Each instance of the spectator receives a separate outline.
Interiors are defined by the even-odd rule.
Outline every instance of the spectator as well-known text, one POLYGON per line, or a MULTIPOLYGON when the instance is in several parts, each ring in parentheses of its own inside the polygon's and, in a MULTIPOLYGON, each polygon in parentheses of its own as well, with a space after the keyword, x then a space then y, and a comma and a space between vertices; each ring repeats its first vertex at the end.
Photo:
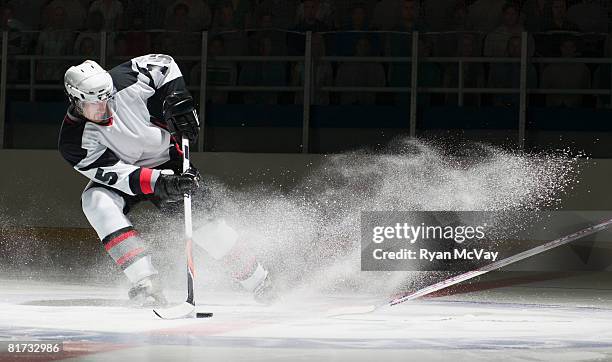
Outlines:
POLYGON ((457 47, 461 38, 462 32, 474 30, 467 14, 467 7, 463 1, 458 1, 453 10, 449 24, 448 33, 443 33, 438 36, 436 55, 443 56, 457 56, 459 52, 457 47))
POLYGON ((543 31, 577 31, 579 30, 578 26, 569 20, 567 14, 567 4, 566 0, 552 0, 551 7, 551 16, 544 19, 544 24, 542 28, 543 31))
POLYGON ((454 9, 457 3, 457 0, 423 0, 421 3, 421 14, 423 14, 424 21, 427 25, 427 28, 433 31, 445 31, 451 27, 451 21, 454 9))
MULTIPOLYGON (((57 6, 52 13, 47 26, 41 33, 38 39, 36 50, 36 55, 55 56, 61 56, 70 55, 73 49, 73 33, 65 28, 66 20, 66 10, 61 6, 57 6)), ((48 61, 42 61, 38 62, 37 73, 37 79, 44 81, 56 81, 62 78, 64 71, 67 65, 65 61, 50 60, 48 61)))
MULTIPOLYGON (((461 71, 463 72, 463 88, 482 88, 485 83, 485 71, 482 63, 471 62, 463 63, 461 71)), ((458 46, 459 52, 458 56, 465 57, 472 57, 479 56, 480 52, 477 47, 478 39, 474 34, 465 33, 460 36, 458 46)), ((444 71, 444 79, 443 83, 445 87, 451 88, 455 88, 459 87, 459 77, 457 64, 449 64, 444 71)), ((481 100, 480 94, 474 93, 463 95, 463 106, 480 106, 481 100)), ((447 104, 458 104, 457 92, 445 95, 447 104)))
POLYGON ((581 32, 592 33, 581 36, 582 48, 581 54, 586 57, 600 57, 604 56, 604 46, 605 40, 601 33, 608 33, 609 23, 612 19, 612 6, 609 0, 604 1, 598 0, 582 0, 574 3, 568 10, 568 17, 569 21, 577 25, 581 32))
POLYGON ((214 16, 212 27, 213 30, 222 31, 233 30, 237 30, 241 28, 239 21, 236 19, 234 9, 231 1, 224 1, 220 7, 216 9, 214 16))
POLYGON ((29 30, 41 28, 40 19, 42 14, 42 10, 48 1, 42 0, 30 0, 27 2, 28 6, 23 6, 23 1, 15 0, 10 0, 6 1, 2 1, 2 8, 11 7, 12 19, 19 19, 19 22, 23 24, 24 28, 29 30))
POLYGON ((519 23, 519 11, 518 7, 512 4, 504 4, 502 12, 502 24, 486 36, 483 51, 483 55, 496 57, 503 56, 506 52, 508 40, 511 36, 519 34, 523 31, 522 27, 519 23))
POLYGON ((477 0, 469 6, 468 13, 469 19, 475 30, 489 32, 502 23, 501 15, 504 6, 507 2, 507 0, 477 0))
POLYGON ((395 31, 403 33, 394 33, 388 34, 385 53, 391 56, 395 56, 399 57, 410 56, 412 53, 412 34, 407 33, 416 30, 420 30, 417 21, 416 14, 417 16, 416 1, 414 0, 405 0, 402 2, 400 22, 394 29, 395 31))
POLYGON ((120 0, 95 0, 90 6, 88 12, 98 11, 101 12, 104 17, 104 29, 108 31, 117 30, 122 28, 123 14, 124 10, 123 5, 120 0))
POLYGON ((190 9, 185 3, 179 2, 173 7, 172 12, 166 19, 165 25, 165 29, 175 31, 189 32, 193 32, 199 30, 200 24, 198 24, 196 20, 190 13, 190 9))
POLYGON ((580 30, 584 32, 591 32, 604 33, 608 32, 608 15, 610 10, 610 5, 608 1, 592 0, 583 0, 577 3, 576 3, 569 8, 567 15, 569 21, 577 25, 580 30))
MULTIPOLYGON (((313 59, 312 76, 311 99, 311 104, 316 105, 329 105, 329 92, 320 90, 322 87, 333 86, 333 70, 330 62, 323 62, 318 59, 325 56, 325 46, 323 37, 319 34, 312 34, 312 53, 313 59)), ((304 75, 304 64, 300 62, 293 66, 291 77, 291 85, 296 86, 303 85, 304 75)), ((303 104, 303 92, 296 92, 295 104, 303 104)))
POLYGON ((553 56, 559 56, 559 50, 563 41, 567 38, 567 34, 560 34, 557 32, 568 31, 578 31, 578 27, 567 19, 567 5, 565 0, 551 0, 551 6, 550 15, 543 20, 542 31, 551 31, 557 33, 545 34, 540 34, 536 36, 536 47, 539 54, 550 57, 553 56))
POLYGON ((357 7, 364 9, 365 14, 372 14, 374 10, 376 4, 376 0, 335 0, 335 6, 332 26, 335 28, 345 29, 351 26, 352 20, 353 22, 352 15, 353 10, 357 7))
POLYGON ((150 30, 151 29, 160 29, 162 28, 166 18, 166 14, 168 10, 173 9, 173 7, 168 7, 164 1, 163 5, 159 0, 128 0, 125 13, 127 18, 125 23, 129 25, 130 23, 129 19, 130 19, 136 14, 142 14, 144 21, 142 29, 150 30))
POLYGON ((249 27, 248 21, 248 17, 251 12, 251 0, 211 0, 209 1, 211 9, 214 9, 213 14, 213 25, 218 12, 222 8, 229 5, 232 9, 233 15, 233 20, 237 29, 243 29, 249 27))
POLYGON ((87 21, 87 27, 85 31, 79 33, 75 41, 74 50, 75 54, 82 55, 82 42, 86 39, 91 39, 93 42, 94 54, 98 54, 98 50, 100 49, 100 33, 103 29, 104 23, 104 19, 102 14, 98 11, 93 11, 88 14, 87 21))
POLYGON ((82 56, 86 59, 90 59, 98 57, 98 48, 96 48, 96 42, 93 37, 85 37, 81 38, 79 42, 78 49, 75 45, 75 54, 82 56))
MULTIPOLYGON (((513 88, 518 89, 520 86, 520 63, 495 63, 490 66, 488 83, 488 87, 493 88, 513 88)), ((495 106, 516 107, 519 103, 519 94, 494 95, 493 102, 495 106)), ((506 56, 514 58, 520 58, 521 54, 521 37, 517 36, 512 36, 507 40, 506 56)), ((537 74, 534 65, 529 63, 527 71, 527 88, 535 88, 537 85, 537 74)))
POLYGON ((227 1, 222 4, 222 6, 216 10, 213 22, 212 30, 214 34, 222 37, 225 45, 225 49, 228 55, 233 55, 237 56, 245 53, 246 42, 242 31, 238 31, 240 27, 239 21, 235 20, 233 2, 227 1))
MULTIPOLYGON (((112 51, 113 55, 119 57, 124 58, 129 56, 129 49, 127 39, 125 33, 119 33, 113 38, 113 42, 112 51)), ((115 63, 119 64, 128 59, 122 59, 115 63)))
MULTIPOLYGON (((257 25, 258 31, 254 31, 250 36, 253 41, 249 40, 249 45, 254 44, 259 44, 259 40, 263 38, 270 38, 273 44, 273 48, 276 49, 278 54, 287 54, 287 34, 285 31, 277 30, 274 26, 273 20, 274 16, 270 13, 261 13, 261 17, 257 25)), ((252 52, 253 53, 257 52, 255 48, 252 52)))
MULTIPOLYGON (((237 67, 235 63, 230 61, 224 61, 216 60, 215 57, 226 56, 223 38, 216 37, 211 40, 209 47, 209 56, 207 72, 207 85, 212 86, 232 86, 236 84, 237 76, 237 67)), ((207 93, 207 101, 216 104, 226 104, 228 100, 229 91, 209 90, 207 93)), ((192 69, 190 75, 190 84, 200 86, 201 67, 201 63, 197 63, 192 69)))
MULTIPOLYGON (((341 64, 338 69, 335 82, 336 86, 347 87, 385 87, 385 72, 383 67, 380 63, 362 62, 347 62, 341 64)), ((376 93, 366 92, 344 92, 340 94, 340 104, 354 104, 371 105, 375 104, 376 98, 376 93)), ((362 38, 355 44, 355 56, 362 57, 368 56, 370 49, 370 43, 368 38, 362 38)))
MULTIPOLYGON (((29 51, 29 44, 31 41, 31 33, 22 32, 27 29, 26 25, 15 17, 15 9, 10 3, 0 7, 1 15, 1 24, 0 26, 2 31, 8 31, 8 38, 7 51, 9 55, 18 54, 22 54, 29 51)), ((27 63, 17 61, 10 57, 9 56, 7 67, 12 70, 7 73, 7 79, 12 82, 22 78, 27 74, 29 74, 29 67, 27 63)))
POLYGON ((235 17, 240 28, 245 28, 250 27, 248 20, 248 15, 251 11, 251 0, 230 0, 233 6, 235 17))
MULTIPOLYGON (((77 30, 83 28, 83 22, 86 18, 87 13, 78 0, 52 0, 42 7, 41 24, 41 29, 45 29, 49 27, 49 22, 53 21, 54 17, 55 9, 59 7, 63 8, 65 14, 62 26, 63 29, 77 30)), ((57 24, 52 26, 57 27, 57 24)))
POLYGON ((354 52, 356 42, 363 37, 368 37, 371 45, 371 55, 380 55, 381 51, 380 38, 378 34, 369 34, 357 33, 357 31, 368 31, 369 27, 366 15, 366 10, 362 5, 358 5, 351 11, 351 21, 343 29, 351 32, 342 32, 336 33, 335 40, 336 48, 335 53, 340 56, 351 56, 354 52))
POLYGON ((28 35, 22 32, 26 30, 26 26, 19 20, 15 16, 15 8, 9 4, 1 7, 1 31, 9 31, 8 52, 10 54, 21 54, 27 50, 28 35))
POLYGON ((417 2, 414 0, 404 0, 401 7, 400 12, 401 16, 400 21, 395 29, 402 31, 409 31, 420 30, 419 28, 417 16, 418 14, 417 2))
POLYGON ((180 55, 194 55, 199 54, 201 38, 199 33, 195 33, 199 26, 189 14, 189 7, 183 3, 178 3, 174 8, 171 16, 166 19, 166 25, 165 27, 169 32, 163 36, 170 38, 168 43, 172 46, 169 50, 171 54, 180 55))
POLYGON ((399 23, 401 18, 399 9, 401 9, 402 4, 403 0, 381 0, 376 3, 373 13, 372 22, 372 28, 379 30, 391 30, 399 23))
POLYGON ((270 28, 289 29, 293 28, 295 25, 295 20, 298 4, 298 0, 260 0, 258 4, 254 7, 254 12, 252 16, 253 19, 259 19, 261 23, 263 15, 271 15, 271 21, 270 28))
POLYGON ((330 0, 305 0, 300 4, 298 5, 295 17, 295 25, 299 28, 301 24, 313 24, 313 18, 324 25, 325 29, 331 28, 333 24, 333 18, 335 10, 333 5, 334 3, 330 0))
MULTIPOLYGON (((293 30, 300 32, 312 31, 313 32, 322 32, 327 31, 330 29, 328 25, 317 17, 319 0, 304 0, 302 5, 303 13, 303 18, 296 26, 293 30)), ((289 50, 292 55, 304 55, 304 50, 305 38, 302 34, 289 33, 287 37, 289 50)))
MULTIPOLYGON (((484 44, 483 55, 494 57, 501 57, 506 55, 509 38, 513 36, 520 36, 523 30, 523 26, 519 22, 519 18, 520 14, 518 6, 508 3, 503 7, 502 25, 497 28, 486 36, 484 44)), ((534 41, 532 37, 529 37, 528 42, 528 46, 530 51, 530 55, 533 55, 534 41)))
POLYGON ((546 17, 549 16, 550 0, 526 0, 523 6, 523 11, 525 14, 526 19, 525 26, 526 30, 530 32, 537 32, 542 31, 543 27, 543 22, 546 17))
MULTIPOLYGON (((440 87, 442 84, 442 69, 438 63, 430 62, 418 62, 418 87, 440 87)), ((396 87, 410 87, 412 84, 412 68, 410 64, 393 64, 389 69, 389 86, 396 87)), ((433 52, 433 42, 429 39, 425 38, 421 38, 419 42, 419 57, 431 57, 433 52)), ((431 103, 431 94, 427 93, 420 93, 417 100, 420 106, 429 106, 431 103)), ((396 105, 408 104, 410 100, 410 93, 397 93, 396 98, 396 105)))
MULTIPOLYGON (((612 90, 611 75, 612 64, 608 63, 606 64, 602 64, 598 66, 594 73, 593 79, 594 81, 594 88, 608 91, 612 90)), ((597 99, 597 106, 601 108, 612 108, 612 103, 610 95, 599 95, 597 99)), ((612 36, 608 35, 605 43, 604 52, 604 56, 608 59, 612 58, 612 36)))
POLYGON ((128 48, 128 54, 131 56, 138 56, 143 54, 147 54, 151 52, 151 34, 145 30, 146 23, 145 14, 137 12, 132 15, 130 26, 129 24, 130 31, 126 33, 126 40, 128 48))
MULTIPOLYGON (((251 86, 286 86, 286 73, 285 64, 281 62, 251 62, 243 64, 239 81, 240 85, 251 86)), ((278 93, 272 92, 255 92, 249 93, 247 92, 244 96, 245 103, 250 104, 278 104, 278 93)), ((268 38, 264 38, 260 40, 258 56, 269 56, 273 55, 272 41, 268 38)))
POLYGON ((329 25, 325 19, 320 19, 320 5, 321 5, 319 0, 304 0, 301 7, 302 11, 302 17, 298 16, 298 20, 299 20, 296 24, 295 30, 300 31, 313 31, 317 32, 322 31, 326 31, 330 29, 329 25))
POLYGON ((172 19, 176 19, 176 8, 178 5, 182 5, 186 7, 186 14, 188 18, 189 27, 199 31, 200 30, 210 28, 212 16, 211 13, 210 8, 206 2, 202 0, 178 0, 168 7, 165 15, 166 23, 171 23, 176 20, 170 20, 172 19))
POLYGON ((474 30, 474 25, 472 24, 468 15, 468 9, 464 1, 458 1, 452 10, 449 24, 449 28, 446 30, 458 30, 456 31, 464 30, 462 31, 470 30, 474 30))
MULTIPOLYGON (((557 63, 546 66, 543 71, 541 83, 542 88, 549 89, 588 89, 591 85, 591 77, 589 68, 583 63, 573 63, 557 63)), ((546 97, 546 106, 553 106, 577 107, 582 105, 583 98, 582 95, 568 95, 548 94, 546 97)), ((571 38, 567 38, 561 42, 560 48, 561 56, 567 58, 572 58, 577 56, 577 48, 576 41, 571 38)))

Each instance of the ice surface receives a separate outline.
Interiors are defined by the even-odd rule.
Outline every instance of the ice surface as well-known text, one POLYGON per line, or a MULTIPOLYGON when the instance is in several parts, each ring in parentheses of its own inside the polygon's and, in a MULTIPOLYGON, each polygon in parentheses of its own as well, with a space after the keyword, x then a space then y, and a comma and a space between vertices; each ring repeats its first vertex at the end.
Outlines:
MULTIPOLYGON (((382 297, 359 293, 326 295, 301 293, 286 296, 274 306, 262 306, 253 302, 250 296, 233 292, 205 292, 195 296, 200 300, 198 311, 211 311, 216 315, 211 319, 161 320, 155 317, 150 309, 129 308, 125 304, 124 291, 113 287, 95 286, 11 279, 0 281, 0 340, 65 340, 65 357, 73 357, 79 360, 103 360, 128 358, 133 361, 150 360, 226 360, 334 360, 338 361, 383 360, 489 360, 493 358, 501 360, 609 360, 612 356, 612 292, 608 276, 585 273, 574 277, 417 301, 380 309, 371 314, 328 318, 325 313, 335 307, 379 302, 382 297)), ((0 360, 7 360, 7 355, 0 354, 0 360)))

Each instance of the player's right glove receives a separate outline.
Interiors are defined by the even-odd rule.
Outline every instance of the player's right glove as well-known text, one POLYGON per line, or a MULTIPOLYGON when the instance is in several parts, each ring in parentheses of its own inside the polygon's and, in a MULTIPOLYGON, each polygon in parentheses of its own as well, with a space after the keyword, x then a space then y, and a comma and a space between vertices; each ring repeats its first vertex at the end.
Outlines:
POLYGON ((163 103, 163 112, 164 119, 168 125, 168 129, 172 135, 185 136, 192 142, 196 141, 198 137, 200 124, 194 106, 193 100, 190 94, 186 91, 175 91, 166 97, 163 103))
POLYGON ((199 188, 200 174, 195 168, 191 168, 180 175, 166 174, 161 174, 158 179, 155 186, 154 192, 156 196, 165 201, 174 202, 182 200, 185 194, 190 194, 199 188))

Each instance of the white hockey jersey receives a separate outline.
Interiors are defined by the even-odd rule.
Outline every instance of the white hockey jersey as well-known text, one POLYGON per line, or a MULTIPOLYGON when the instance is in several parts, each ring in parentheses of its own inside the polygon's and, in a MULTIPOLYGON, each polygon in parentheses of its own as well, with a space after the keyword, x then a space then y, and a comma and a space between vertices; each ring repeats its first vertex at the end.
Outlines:
POLYGON ((103 125, 90 122, 74 114, 69 107, 61 128, 58 147, 63 157, 79 172, 95 182, 112 187, 129 195, 152 194, 161 171, 152 169, 172 159, 179 159, 179 149, 163 121, 163 101, 167 95, 176 90, 185 90, 185 84, 178 66, 170 56, 161 54, 151 54, 132 59, 108 71, 114 82, 116 107, 109 121, 103 125))

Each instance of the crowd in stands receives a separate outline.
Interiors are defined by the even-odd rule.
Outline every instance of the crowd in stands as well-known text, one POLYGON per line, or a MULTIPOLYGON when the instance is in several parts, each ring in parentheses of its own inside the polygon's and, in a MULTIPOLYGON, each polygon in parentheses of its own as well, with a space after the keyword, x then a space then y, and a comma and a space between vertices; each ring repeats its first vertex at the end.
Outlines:
MULTIPOLYGON (((285 62, 240 62, 215 60, 214 57, 251 55, 268 56, 305 54, 305 31, 312 31, 313 85, 312 103, 317 104, 402 104, 410 102, 408 93, 398 93, 392 97, 366 92, 327 92, 319 89, 328 86, 355 87, 410 87, 412 66, 408 63, 343 62, 316 62, 322 56, 385 56, 406 57, 412 55, 411 32, 417 30, 423 34, 418 45, 419 56, 520 57, 522 48, 521 33, 528 30, 527 49, 530 56, 555 57, 610 57, 612 43, 610 35, 612 5, 609 0, 173 0, 30 0, 25 7, 22 1, 1 1, 1 28, 9 31, 8 53, 54 56, 74 55, 93 58, 100 57, 100 31, 108 31, 107 54, 119 60, 152 52, 166 52, 176 57, 201 55, 201 31, 209 30, 208 85, 283 86, 303 84, 304 64, 285 62)), ((520 67, 518 63, 462 63, 461 78, 457 64, 422 62, 418 69, 419 87, 458 87, 459 79, 463 78, 463 87, 517 88, 519 84, 520 67)), ((610 88, 610 65, 574 63, 530 64, 528 71, 528 87, 555 88, 610 88)), ((240 103, 300 103, 303 95, 293 93, 289 96, 272 92, 242 92, 240 103)), ((60 80, 66 66, 66 59, 37 61, 35 80, 42 82, 60 80)), ((498 95, 487 97, 472 93, 463 96, 463 105, 489 104, 511 106, 518 104, 518 95, 498 95)), ((552 106, 579 106, 585 104, 585 97, 574 95, 547 95, 540 102, 552 106)), ((434 103, 457 104, 457 94, 444 95, 424 94, 417 100, 422 106, 434 103)), ((201 62, 184 62, 186 76, 192 85, 199 85, 201 62)), ((231 92, 211 90, 208 99, 215 103, 232 102, 231 92)), ((591 97, 599 106, 610 106, 610 97, 591 97)), ((8 80, 19 76, 17 71, 8 80)))

